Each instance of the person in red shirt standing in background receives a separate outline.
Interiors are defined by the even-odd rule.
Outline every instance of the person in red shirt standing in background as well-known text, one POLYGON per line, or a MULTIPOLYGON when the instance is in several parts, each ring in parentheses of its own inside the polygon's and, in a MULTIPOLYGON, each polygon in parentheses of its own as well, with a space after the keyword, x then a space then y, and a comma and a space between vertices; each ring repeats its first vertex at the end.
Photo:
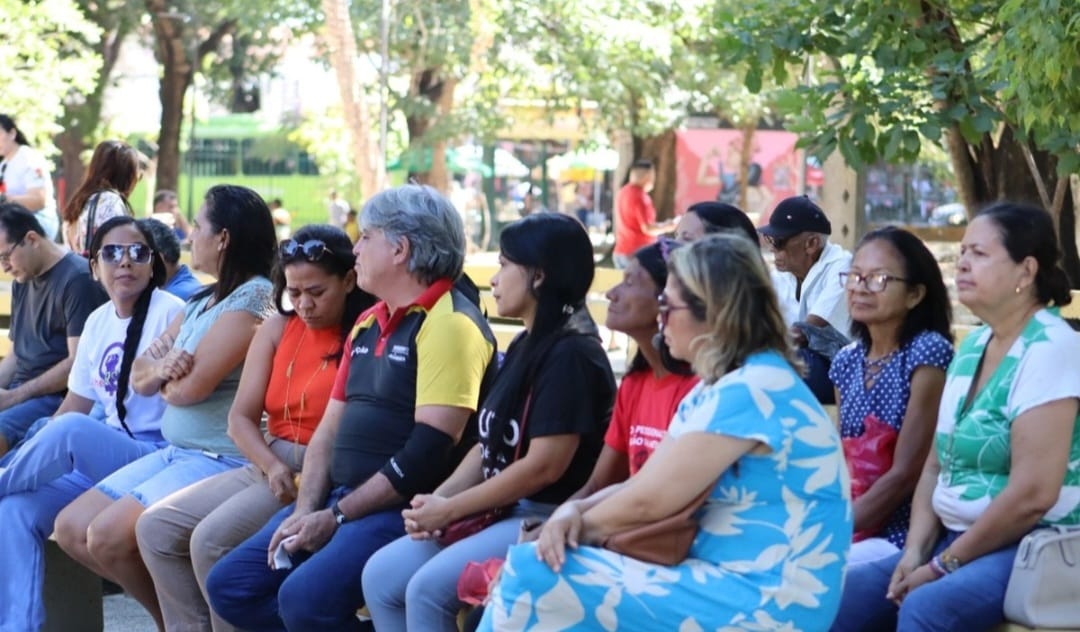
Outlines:
POLYGON ((673 229, 673 222, 657 223, 655 208, 649 194, 655 181, 655 170, 652 162, 647 160, 637 160, 631 165, 628 183, 621 188, 617 196, 615 205, 616 223, 616 237, 613 255, 613 261, 617 269, 624 269, 632 256, 637 250, 654 242, 657 236, 673 229))

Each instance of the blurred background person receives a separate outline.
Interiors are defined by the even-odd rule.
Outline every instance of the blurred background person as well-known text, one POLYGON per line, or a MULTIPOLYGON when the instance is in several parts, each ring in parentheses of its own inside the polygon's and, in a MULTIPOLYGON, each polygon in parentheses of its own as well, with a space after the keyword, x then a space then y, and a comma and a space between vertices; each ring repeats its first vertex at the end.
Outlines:
POLYGON ((75 190, 62 212, 63 228, 63 242, 73 251, 87 256, 94 231, 111 218, 124 215, 133 215, 128 199, 141 176, 138 154, 134 148, 120 141, 109 140, 99 143, 95 149, 81 185, 75 190))
POLYGON ((42 154, 30 146, 26 137, 9 114, 0 114, 0 202, 14 202, 35 214, 46 238, 52 240, 57 238, 60 224, 55 198, 49 163, 42 154))

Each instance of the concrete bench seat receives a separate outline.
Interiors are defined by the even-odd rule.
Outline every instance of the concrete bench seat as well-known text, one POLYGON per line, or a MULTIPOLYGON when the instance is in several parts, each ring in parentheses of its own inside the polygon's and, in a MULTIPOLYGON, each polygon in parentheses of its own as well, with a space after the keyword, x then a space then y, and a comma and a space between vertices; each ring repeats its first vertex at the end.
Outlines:
POLYGON ((43 593, 46 617, 42 632, 102 632, 104 627, 102 579, 94 573, 69 557, 57 544, 51 536, 46 542, 45 553, 45 579, 43 593))

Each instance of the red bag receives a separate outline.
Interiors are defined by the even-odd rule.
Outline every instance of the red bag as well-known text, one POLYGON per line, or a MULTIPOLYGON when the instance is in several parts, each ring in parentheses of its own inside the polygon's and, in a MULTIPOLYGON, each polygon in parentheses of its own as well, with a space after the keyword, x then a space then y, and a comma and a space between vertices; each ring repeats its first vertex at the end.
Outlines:
MULTIPOLYGON (((842 439, 843 450, 851 478, 851 496, 853 501, 867 491, 875 481, 887 472, 892 467, 897 435, 897 431, 871 413, 864 420, 864 432, 861 436, 842 439)), ((854 541, 859 541, 874 534, 861 531, 855 534, 854 541)))
POLYGON ((491 586, 498 577, 501 568, 504 562, 503 558, 491 558, 483 562, 468 562, 459 578, 457 589, 458 598, 463 602, 475 606, 481 606, 486 602, 491 586))
POLYGON ((510 505, 489 510, 471 515, 453 522, 446 526, 436 538, 437 542, 443 546, 448 546, 458 541, 471 536, 508 516, 514 505, 510 505))
MULTIPOLYGON (((499 507, 467 516, 449 524, 436 537, 436 541, 443 546, 448 546, 462 539, 472 536, 509 515, 515 504, 499 507)), ((514 462, 520 457, 520 451, 525 439, 525 430, 529 412, 531 408, 531 390, 524 405, 520 431, 520 439, 515 451, 514 462)))

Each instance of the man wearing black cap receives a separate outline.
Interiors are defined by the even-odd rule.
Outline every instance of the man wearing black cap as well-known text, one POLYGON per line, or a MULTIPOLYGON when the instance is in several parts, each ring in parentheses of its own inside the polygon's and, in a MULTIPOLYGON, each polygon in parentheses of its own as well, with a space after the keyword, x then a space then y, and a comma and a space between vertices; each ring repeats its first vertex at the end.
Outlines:
POLYGON ((850 322, 843 288, 837 275, 850 267, 852 255, 837 244, 828 243, 832 225, 821 209, 806 196, 795 196, 781 201, 774 210, 767 225, 759 230, 771 246, 775 257, 777 293, 782 310, 790 325, 801 355, 810 370, 805 380, 822 403, 834 404, 834 391, 827 376, 832 354, 849 334, 850 322))

